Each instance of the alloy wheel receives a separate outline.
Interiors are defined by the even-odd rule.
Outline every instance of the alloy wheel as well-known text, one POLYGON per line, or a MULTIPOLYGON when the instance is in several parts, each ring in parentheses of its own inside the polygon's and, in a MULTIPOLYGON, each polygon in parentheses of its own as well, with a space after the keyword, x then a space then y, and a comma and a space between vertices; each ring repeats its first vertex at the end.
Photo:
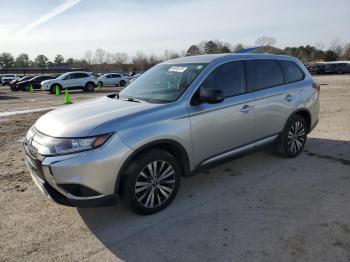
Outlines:
POLYGON ((146 167, 144 167, 141 171, 137 177, 134 190, 137 201, 139 204, 146 208, 156 208, 160 206, 169 199, 173 192, 175 187, 175 171, 173 167, 168 162, 161 160, 157 161, 150 162, 146 167))
POLYGON ((303 148, 306 138, 306 131, 304 126, 302 122, 297 121, 295 122, 294 122, 290 129, 288 133, 288 148, 290 152, 294 154, 298 152, 303 148))

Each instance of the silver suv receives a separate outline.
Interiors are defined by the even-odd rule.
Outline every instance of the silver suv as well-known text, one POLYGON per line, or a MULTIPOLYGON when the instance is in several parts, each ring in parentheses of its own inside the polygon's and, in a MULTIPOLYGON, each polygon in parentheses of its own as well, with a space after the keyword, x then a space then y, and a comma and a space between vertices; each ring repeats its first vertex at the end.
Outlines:
POLYGON ((40 189, 58 203, 74 206, 94 206, 114 203, 119 193, 134 211, 143 214, 151 214, 168 206, 174 198, 180 185, 180 178, 189 176, 199 169, 210 166, 215 162, 270 144, 276 145, 278 152, 287 157, 295 157, 303 150, 307 135, 318 123, 320 86, 314 82, 302 63, 297 59, 285 56, 242 54, 225 54, 188 57, 167 61, 155 66, 138 78, 120 93, 79 103, 52 111, 42 116, 28 132, 24 143, 28 166, 33 179, 40 189))

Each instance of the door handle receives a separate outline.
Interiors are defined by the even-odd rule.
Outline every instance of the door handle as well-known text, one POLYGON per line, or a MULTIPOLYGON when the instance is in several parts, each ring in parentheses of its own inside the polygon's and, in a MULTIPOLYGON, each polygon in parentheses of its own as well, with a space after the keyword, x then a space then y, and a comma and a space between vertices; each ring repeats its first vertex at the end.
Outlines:
POLYGON ((293 95, 289 94, 284 98, 287 102, 292 102, 290 101, 294 100, 295 97, 293 95))
POLYGON ((253 106, 245 105, 240 109, 240 112, 244 113, 248 113, 249 111, 253 110, 253 106))

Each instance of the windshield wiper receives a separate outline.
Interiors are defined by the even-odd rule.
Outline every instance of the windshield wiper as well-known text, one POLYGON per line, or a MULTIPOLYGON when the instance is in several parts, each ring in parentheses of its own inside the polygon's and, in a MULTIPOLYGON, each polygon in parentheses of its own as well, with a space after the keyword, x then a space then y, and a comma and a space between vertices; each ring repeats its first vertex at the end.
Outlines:
POLYGON ((115 99, 119 99, 119 94, 118 93, 114 93, 114 94, 107 95, 107 97, 114 99, 117 98, 115 99))
POLYGON ((133 97, 127 97, 127 98, 123 100, 125 101, 136 102, 141 103, 141 100, 137 99, 133 97))

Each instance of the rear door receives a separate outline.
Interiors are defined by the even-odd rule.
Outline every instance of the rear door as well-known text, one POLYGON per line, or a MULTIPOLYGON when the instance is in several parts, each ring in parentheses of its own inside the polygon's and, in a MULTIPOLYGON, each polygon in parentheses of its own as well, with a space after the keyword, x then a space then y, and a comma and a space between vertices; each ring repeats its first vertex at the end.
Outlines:
POLYGON ((87 79, 89 76, 88 74, 84 73, 75 73, 75 77, 74 84, 75 87, 84 87, 86 85, 87 79))
MULTIPOLYGON (((286 122, 289 117, 296 109, 300 100, 300 92, 298 89, 300 82, 290 82, 288 85, 288 81, 284 76, 282 69, 288 70, 288 66, 284 62, 280 62, 274 59, 258 59, 247 61, 247 65, 248 73, 253 81, 250 86, 250 91, 252 91, 254 95, 255 101, 254 136, 255 141, 271 137, 276 135, 282 131, 286 122)), ((290 61, 285 61, 287 62, 295 63, 290 61)))
POLYGON ((46 80, 45 76, 40 76, 36 77, 34 80, 33 78, 32 84, 34 88, 39 88, 41 87, 40 84, 42 81, 46 80))

